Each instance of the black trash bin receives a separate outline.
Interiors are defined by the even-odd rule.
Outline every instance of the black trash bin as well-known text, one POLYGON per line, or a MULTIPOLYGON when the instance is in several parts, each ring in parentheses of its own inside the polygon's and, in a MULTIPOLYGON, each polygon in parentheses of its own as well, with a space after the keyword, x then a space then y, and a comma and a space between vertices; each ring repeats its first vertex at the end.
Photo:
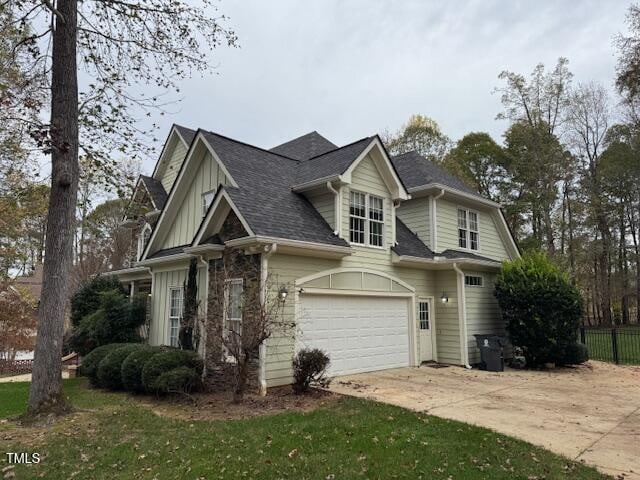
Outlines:
POLYGON ((504 371, 504 355, 503 349, 507 342, 506 338, 502 336, 493 334, 485 335, 474 335, 481 354, 481 370, 499 372, 504 371))

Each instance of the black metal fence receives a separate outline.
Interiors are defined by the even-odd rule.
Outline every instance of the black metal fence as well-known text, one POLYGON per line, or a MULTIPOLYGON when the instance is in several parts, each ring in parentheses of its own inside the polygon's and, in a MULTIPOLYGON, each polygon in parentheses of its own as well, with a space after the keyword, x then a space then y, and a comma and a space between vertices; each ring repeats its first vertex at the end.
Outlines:
POLYGON ((636 325, 632 326, 604 327, 581 327, 580 332, 580 341, 588 347, 590 359, 611 362, 618 364, 631 364, 640 365, 640 326, 636 325))

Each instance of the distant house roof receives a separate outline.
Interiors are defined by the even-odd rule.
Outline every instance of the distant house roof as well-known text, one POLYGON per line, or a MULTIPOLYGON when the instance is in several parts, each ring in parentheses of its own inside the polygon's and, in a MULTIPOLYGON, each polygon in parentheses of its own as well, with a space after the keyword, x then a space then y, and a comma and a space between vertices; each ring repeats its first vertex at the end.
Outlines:
POLYGON ((395 156, 391 160, 407 188, 413 188, 434 183, 440 184, 480 197, 478 193, 461 180, 427 159, 415 151, 395 156))
POLYGON ((277 146, 270 149, 270 151, 296 160, 305 160, 338 148, 337 146, 321 135, 316 130, 277 146))
POLYGON ((140 179, 144 184, 151 197, 151 199, 156 209, 162 210, 166 202, 167 198, 167 193, 164 188, 161 182, 155 178, 143 175, 140 175, 140 179))

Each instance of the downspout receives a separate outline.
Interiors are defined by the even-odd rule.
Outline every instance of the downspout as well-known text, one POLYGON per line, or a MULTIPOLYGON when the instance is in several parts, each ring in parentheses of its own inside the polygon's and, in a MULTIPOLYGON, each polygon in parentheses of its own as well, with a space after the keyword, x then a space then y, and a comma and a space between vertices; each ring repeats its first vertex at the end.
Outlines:
POLYGON ((394 200, 392 205, 393 211, 393 215, 391 220, 392 228, 392 241, 393 247, 397 245, 396 223, 397 213, 397 208, 399 208, 401 204, 402 200, 400 199, 396 199, 398 200, 394 200))
POLYGON ((338 189, 337 191, 330 180, 326 184, 328 190, 334 194, 334 220, 335 224, 334 233, 336 236, 340 236, 341 216, 340 193, 338 189))
POLYGON ((437 241, 437 200, 441 198, 445 194, 445 190, 441 189, 439 193, 436 196, 432 197, 433 201, 432 202, 432 234, 433 242, 432 249, 434 252, 438 252, 437 241))
POLYGON ((457 263, 453 263, 453 270, 457 273, 458 293, 458 309, 460 337, 460 348, 461 360, 464 366, 468 369, 472 368, 469 363, 467 330, 467 318, 466 303, 465 286, 464 279, 465 281, 464 272, 459 267, 457 263))
MULTIPOLYGON (((267 297, 268 263, 269 258, 277 249, 277 244, 273 243, 273 244, 266 246, 264 251, 261 256, 261 269, 260 273, 261 291, 261 301, 262 305, 266 305, 267 297)), ((267 392, 266 367, 266 361, 267 351, 266 342, 263 341, 259 348, 259 393, 261 396, 265 396, 267 392)))

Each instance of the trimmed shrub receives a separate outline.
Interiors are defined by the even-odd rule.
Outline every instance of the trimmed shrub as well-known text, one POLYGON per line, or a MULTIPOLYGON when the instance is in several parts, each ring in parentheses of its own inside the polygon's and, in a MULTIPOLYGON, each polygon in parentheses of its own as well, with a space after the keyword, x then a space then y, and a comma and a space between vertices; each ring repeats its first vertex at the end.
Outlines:
POLYGON ((143 344, 128 344, 109 352, 99 363, 97 371, 97 382, 100 387, 115 390, 119 390, 123 389, 121 370, 123 363, 128 356, 139 349, 143 348, 143 344))
POLYGON ((154 393, 166 393, 157 387, 159 386, 155 383, 162 374, 179 367, 186 367, 194 369, 199 377, 203 369, 203 361, 195 352, 175 349, 170 349, 162 352, 157 353, 147 360, 142 370, 142 384, 147 392, 154 393))
POLYGON ((141 345, 140 349, 130 354, 123 362, 121 368, 121 376, 123 388, 128 391, 136 393, 141 393, 145 391, 142 381, 142 371, 145 364, 148 360, 156 354, 166 350, 166 347, 157 347, 145 345, 141 345))
POLYGON ((566 349, 576 343, 576 337, 583 311, 582 297, 579 291, 571 282, 567 274, 551 263, 544 253, 533 252, 511 262, 505 262, 496 280, 496 288, 495 292, 512 345, 521 347, 528 366, 538 366, 548 362, 562 364, 566 349))
POLYGON ((115 343, 133 343, 140 342, 139 328, 146 320, 145 309, 146 299, 144 295, 135 296, 133 302, 119 290, 109 290, 96 294, 100 299, 100 309, 84 317, 74 329, 70 341, 70 345, 74 350, 83 355, 88 353, 97 346, 115 343))
POLYGON ((98 275, 82 286, 78 289, 71 299, 71 322, 74 327, 78 326, 82 319, 98 310, 101 306, 100 293, 108 291, 116 291, 125 296, 125 291, 123 287, 116 277, 98 275))
POLYGON ((316 385, 324 387, 329 385, 330 379, 326 377, 326 370, 330 364, 330 360, 329 356, 319 349, 301 349, 295 356, 293 360, 293 364, 294 382, 292 386, 295 393, 299 394, 307 392, 312 385, 316 385))
POLYGON ((196 370, 196 369, 185 366, 181 366, 162 373, 158 376, 154 383, 156 392, 161 394, 182 393, 188 393, 197 388, 200 382, 200 377, 196 370))
POLYGON ((565 349, 564 354, 562 361, 558 364, 563 365, 575 365, 583 363, 589 360, 589 356, 588 349, 585 345, 577 342, 568 345, 565 349))
POLYGON ((97 347, 82 359, 82 363, 79 370, 81 374, 88 377, 92 386, 98 386, 99 383, 97 377, 97 373, 99 365, 103 358, 113 351, 124 345, 122 344, 110 344, 97 347))

